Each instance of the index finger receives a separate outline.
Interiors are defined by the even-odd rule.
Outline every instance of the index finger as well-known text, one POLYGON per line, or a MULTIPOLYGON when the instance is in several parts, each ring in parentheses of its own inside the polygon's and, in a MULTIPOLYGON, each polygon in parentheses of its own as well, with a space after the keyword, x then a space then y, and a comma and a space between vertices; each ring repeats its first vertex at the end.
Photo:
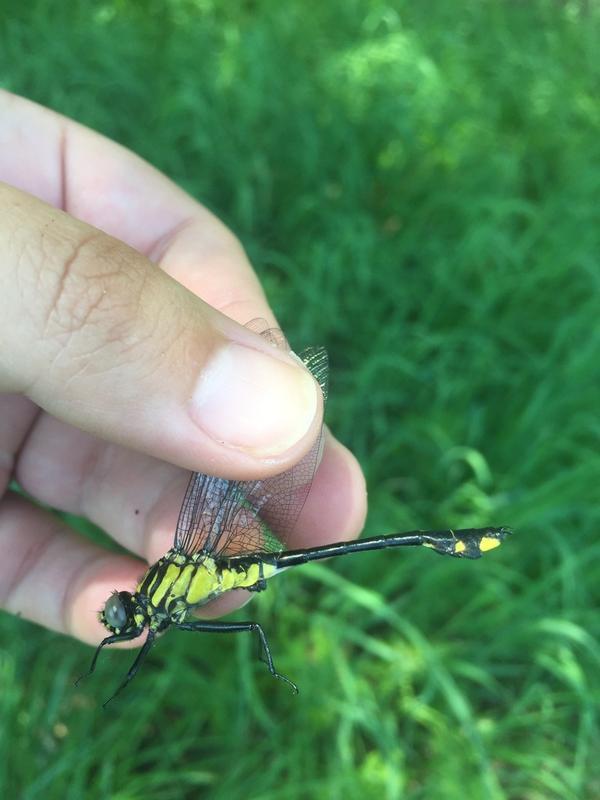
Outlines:
POLYGON ((159 171, 130 151, 100 134, 61 115, 25 99, 0 90, 0 180, 28 192, 123 241, 159 264, 161 268, 208 303, 237 321, 244 323, 255 317, 264 317, 272 324, 275 320, 259 282, 239 242, 232 232, 209 211, 159 171))

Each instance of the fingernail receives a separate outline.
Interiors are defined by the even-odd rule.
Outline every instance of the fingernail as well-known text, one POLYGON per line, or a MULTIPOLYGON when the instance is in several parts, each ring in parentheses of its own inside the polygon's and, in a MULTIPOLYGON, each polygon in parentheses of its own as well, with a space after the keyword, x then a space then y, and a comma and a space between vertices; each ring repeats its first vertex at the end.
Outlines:
POLYGON ((212 438, 225 445, 244 450, 259 457, 277 456, 283 453, 300 440, 309 430, 318 408, 318 387, 309 372, 301 366, 295 366, 262 352, 234 343, 229 343, 218 350, 203 371, 194 392, 190 412, 194 422, 212 438))

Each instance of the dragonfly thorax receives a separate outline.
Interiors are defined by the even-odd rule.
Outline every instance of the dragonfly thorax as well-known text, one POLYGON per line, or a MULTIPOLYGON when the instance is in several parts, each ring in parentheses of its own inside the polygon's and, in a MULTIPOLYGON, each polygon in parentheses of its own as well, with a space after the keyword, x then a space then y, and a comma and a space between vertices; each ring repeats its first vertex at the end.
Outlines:
POLYGON ((103 623, 113 630, 106 622, 122 625, 125 618, 130 629, 147 626, 154 631, 164 630, 170 624, 181 624, 190 612, 229 591, 240 588, 255 589, 276 571, 275 567, 259 557, 238 560, 234 563, 226 558, 216 559, 202 552, 189 556, 173 549, 148 569, 133 594, 123 592, 110 598, 105 609, 103 623))

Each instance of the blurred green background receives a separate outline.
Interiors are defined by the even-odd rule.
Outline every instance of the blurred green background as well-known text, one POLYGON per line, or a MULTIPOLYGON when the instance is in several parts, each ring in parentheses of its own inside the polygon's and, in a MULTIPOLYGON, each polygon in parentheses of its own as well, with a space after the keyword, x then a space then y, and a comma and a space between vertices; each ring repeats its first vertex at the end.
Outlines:
POLYGON ((68 114, 129 146, 163 170, 223 218, 244 242, 292 344, 326 343, 333 363, 328 423, 361 460, 370 486, 369 534, 421 527, 511 524, 518 535, 479 563, 454 562, 424 552, 378 553, 290 572, 250 606, 268 633, 279 669, 301 685, 296 698, 255 662, 253 642, 171 635, 155 651, 131 689, 105 713, 100 706, 131 661, 131 653, 107 653, 93 680, 73 689, 92 652, 84 646, 4 614, 0 621, 0 796, 7 798, 105 798, 157 800, 172 798, 490 800, 595 800, 599 797, 600 601, 600 357, 600 114, 599 5, 592 0, 366 2, 354 0, 69 2, 0 0, 0 85, 68 114))

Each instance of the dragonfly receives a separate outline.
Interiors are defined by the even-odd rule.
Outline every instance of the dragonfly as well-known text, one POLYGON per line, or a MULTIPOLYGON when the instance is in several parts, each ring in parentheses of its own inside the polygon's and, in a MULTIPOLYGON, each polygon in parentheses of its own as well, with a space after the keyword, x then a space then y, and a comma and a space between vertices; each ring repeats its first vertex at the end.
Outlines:
MULTIPOLYGON (((259 656, 272 676, 286 682, 296 694, 299 690, 294 682, 276 670, 270 646, 262 626, 256 621, 208 621, 194 616, 195 611, 221 595, 236 589, 258 592, 265 590, 269 579, 287 568, 327 558, 387 548, 408 547, 426 547, 439 554, 458 558, 475 559, 500 545, 512 531, 507 526, 495 527, 402 532, 302 549, 286 549, 310 490, 322 451, 323 434, 323 429, 311 449, 297 465, 282 474, 256 481, 233 481, 197 472, 191 474, 179 515, 172 548, 145 572, 134 591, 115 591, 107 600, 98 617, 109 633, 98 646, 88 671, 80 680, 94 672, 99 655, 105 646, 136 639, 147 629, 147 636, 131 667, 114 693, 103 705, 114 699, 134 678, 158 636, 169 628, 204 633, 254 633, 258 638, 259 656)), ((325 403, 328 393, 328 357, 324 347, 309 347, 300 353, 300 358, 320 386, 325 403)), ((280 330, 263 327, 267 324, 256 319, 247 325, 262 336, 274 347, 289 351, 289 345, 280 330)))

